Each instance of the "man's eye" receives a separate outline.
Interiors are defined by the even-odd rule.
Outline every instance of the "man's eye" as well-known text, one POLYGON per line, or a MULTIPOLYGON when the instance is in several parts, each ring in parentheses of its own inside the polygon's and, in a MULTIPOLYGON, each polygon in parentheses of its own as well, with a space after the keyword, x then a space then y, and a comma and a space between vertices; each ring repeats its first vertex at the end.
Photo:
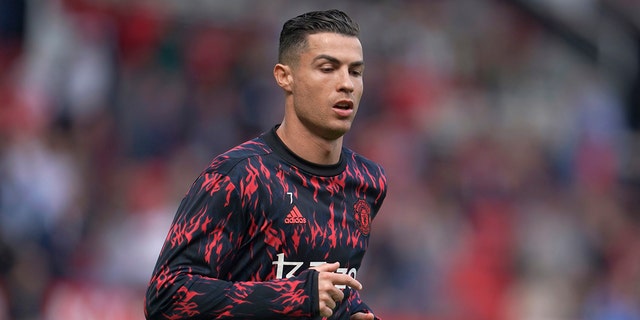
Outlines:
POLYGON ((362 76, 362 71, 360 70, 352 70, 351 73, 352 75, 357 76, 362 76))
POLYGON ((331 67, 324 67, 320 69, 322 70, 320 71, 327 73, 331 72, 335 69, 331 67))

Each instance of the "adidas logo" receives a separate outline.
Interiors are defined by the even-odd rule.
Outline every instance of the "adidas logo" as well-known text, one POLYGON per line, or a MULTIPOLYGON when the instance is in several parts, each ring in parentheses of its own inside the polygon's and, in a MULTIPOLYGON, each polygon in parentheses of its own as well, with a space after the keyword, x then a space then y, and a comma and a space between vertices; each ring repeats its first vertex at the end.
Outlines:
POLYGON ((295 205, 289 213, 285 218, 284 222, 287 224, 303 224, 307 222, 306 218, 302 216, 299 210, 295 205))

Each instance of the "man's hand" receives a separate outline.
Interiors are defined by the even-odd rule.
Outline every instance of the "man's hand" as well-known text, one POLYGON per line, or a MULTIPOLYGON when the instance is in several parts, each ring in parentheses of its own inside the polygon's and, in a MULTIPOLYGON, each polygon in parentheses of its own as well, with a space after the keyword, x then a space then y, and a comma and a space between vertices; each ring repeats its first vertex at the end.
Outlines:
POLYGON ((374 314, 372 313, 367 313, 360 312, 353 314, 350 318, 350 320, 374 320, 375 318, 374 314))
MULTIPOLYGON (((333 313, 333 311, 338 303, 344 299, 344 293, 335 286, 338 285, 345 285, 357 290, 361 290, 362 286, 360 282, 348 275, 335 273, 335 272, 340 266, 339 262, 323 264, 319 266, 311 268, 319 272, 318 278, 319 304, 320 315, 323 317, 330 317, 333 313)), ((350 319, 374 319, 372 318, 362 317, 362 315, 368 316, 365 314, 354 314, 350 319)))

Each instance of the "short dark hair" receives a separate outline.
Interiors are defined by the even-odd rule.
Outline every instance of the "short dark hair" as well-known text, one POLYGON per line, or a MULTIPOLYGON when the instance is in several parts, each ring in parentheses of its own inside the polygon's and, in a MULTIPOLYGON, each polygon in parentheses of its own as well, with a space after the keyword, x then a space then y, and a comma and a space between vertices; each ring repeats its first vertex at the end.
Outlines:
POLYGON ((359 34, 359 26, 345 13, 339 10, 333 9, 324 11, 314 11, 302 14, 289 20, 284 23, 280 36, 279 42, 278 63, 284 63, 291 62, 293 58, 293 54, 307 45, 307 35, 324 32, 338 33, 343 35, 357 37, 359 34))

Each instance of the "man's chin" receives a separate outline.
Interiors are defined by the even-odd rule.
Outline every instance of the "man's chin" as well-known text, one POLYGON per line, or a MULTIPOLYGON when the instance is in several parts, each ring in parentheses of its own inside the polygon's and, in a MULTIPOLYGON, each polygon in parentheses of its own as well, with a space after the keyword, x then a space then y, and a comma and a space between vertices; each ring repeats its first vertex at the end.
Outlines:
POLYGON ((324 132, 323 137, 328 140, 336 140, 343 137, 351 128, 351 124, 347 125, 339 126, 329 128, 324 132))

